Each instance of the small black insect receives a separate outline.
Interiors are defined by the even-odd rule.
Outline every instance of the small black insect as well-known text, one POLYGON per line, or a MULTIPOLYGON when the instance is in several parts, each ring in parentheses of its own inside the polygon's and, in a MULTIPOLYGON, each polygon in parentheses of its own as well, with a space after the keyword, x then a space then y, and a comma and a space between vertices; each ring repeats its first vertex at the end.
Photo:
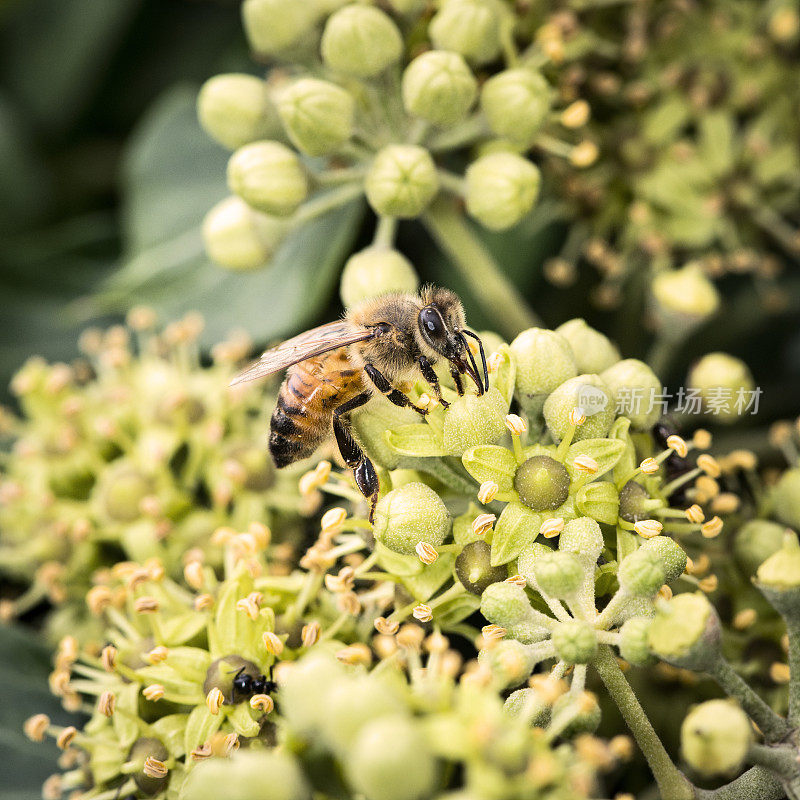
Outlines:
POLYGON ((258 694, 265 694, 269 695, 278 689, 278 685, 272 678, 272 668, 270 668, 270 677, 268 678, 263 674, 259 676, 255 677, 245 673, 246 666, 242 666, 236 674, 233 680, 233 689, 235 694, 244 697, 249 697, 258 694))

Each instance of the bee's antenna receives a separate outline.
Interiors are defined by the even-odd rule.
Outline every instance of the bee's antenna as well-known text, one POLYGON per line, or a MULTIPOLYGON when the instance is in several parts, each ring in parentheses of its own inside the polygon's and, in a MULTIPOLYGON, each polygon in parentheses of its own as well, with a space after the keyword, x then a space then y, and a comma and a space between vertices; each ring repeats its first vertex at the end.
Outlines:
MULTIPOLYGON (((485 383, 485 389, 487 392, 489 388, 488 371, 487 362, 481 338, 467 329, 461 331, 462 335, 466 334, 478 342, 485 383)), ((476 373, 477 371, 477 364, 476 366, 476 373)), ((474 357, 473 359, 473 365, 474 363, 474 357)))

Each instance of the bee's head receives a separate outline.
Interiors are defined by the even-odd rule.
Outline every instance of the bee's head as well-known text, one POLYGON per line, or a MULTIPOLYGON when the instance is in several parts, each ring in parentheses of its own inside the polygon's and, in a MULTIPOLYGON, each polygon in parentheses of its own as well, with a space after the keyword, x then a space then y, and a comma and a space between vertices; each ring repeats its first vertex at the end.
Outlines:
POLYGON ((423 352, 428 349, 437 358, 444 357, 462 374, 468 374, 475 383, 479 394, 483 394, 488 388, 488 373, 482 343, 476 335, 466 329, 465 316, 461 302, 454 293, 446 289, 428 286, 423 289, 421 295, 423 305, 418 315, 418 325, 423 352), (478 341, 482 360, 484 384, 481 378, 475 358, 468 346, 465 336, 470 336, 478 341))

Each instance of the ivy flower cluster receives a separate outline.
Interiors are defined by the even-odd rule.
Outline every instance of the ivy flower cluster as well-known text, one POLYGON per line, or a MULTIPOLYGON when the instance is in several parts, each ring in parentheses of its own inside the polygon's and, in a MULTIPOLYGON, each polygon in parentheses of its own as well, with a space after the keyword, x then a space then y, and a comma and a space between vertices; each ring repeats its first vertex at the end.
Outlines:
POLYGON ((223 390, 252 345, 241 335, 215 347, 213 365, 201 367, 196 339, 203 321, 195 314, 159 330, 151 311, 137 308, 129 314, 128 326, 86 331, 80 342, 86 357, 72 365, 30 360, 11 382, 23 417, 3 416, 4 430, 12 444, 0 468, 0 571, 27 587, 17 598, 3 597, 1 614, 6 621, 48 600, 57 610, 49 617, 54 637, 74 629, 83 615, 83 597, 93 582, 93 573, 121 561, 159 559, 170 576, 180 573, 185 553, 195 547, 207 552, 212 563, 220 561, 220 549, 209 545, 210 534, 220 525, 245 526, 252 518, 277 527, 288 546, 303 535, 303 519, 318 507, 320 494, 300 495, 296 475, 276 472, 262 443, 274 394, 269 390, 242 394, 223 390))
MULTIPOLYGON (((479 654, 471 675, 509 695, 507 705, 535 725, 556 717, 557 707, 548 712, 535 687, 542 678, 565 682, 571 688, 559 702, 565 705, 584 693, 588 674, 595 670, 636 737, 664 797, 716 797, 713 791, 695 787, 671 760, 619 666, 676 674, 709 673, 735 702, 724 707, 741 722, 717 726, 720 736, 746 730, 747 741, 736 743, 724 768, 698 754, 705 729, 693 716, 684 724, 684 755, 694 777, 737 774, 745 764, 756 765, 724 788, 746 798, 754 790, 776 799, 797 774, 785 758, 793 747, 796 723, 772 710, 738 675, 759 613, 746 593, 730 623, 724 627, 709 597, 747 583, 748 573, 732 580, 718 550, 733 546, 742 565, 750 558, 758 591, 773 603, 763 576, 793 562, 795 536, 764 517, 777 507, 784 523, 793 472, 789 470, 756 506, 752 520, 743 484, 756 485, 756 457, 740 449, 717 459, 708 453, 713 438, 702 428, 685 440, 654 409, 617 417, 616 393, 660 387, 659 378, 642 362, 623 358, 608 339, 581 320, 571 320, 556 331, 528 329, 507 346, 488 333, 490 386, 486 394, 458 396, 440 375, 447 409, 434 403, 421 385, 410 390, 416 402, 429 407, 424 421, 409 421, 409 414, 378 399, 354 418, 354 428, 381 471, 382 489, 372 529, 374 548, 364 539, 366 576, 395 585, 391 595, 384 589, 386 612, 373 623, 380 637, 393 635, 409 618, 475 642, 479 654), (722 652, 722 631, 736 641, 722 652), (748 715, 762 733, 761 741, 753 737, 748 715)), ((772 663, 769 674, 792 694, 797 681, 793 624, 788 618, 774 626, 780 638, 789 625, 789 664, 772 663)), ((592 732, 600 721, 600 708, 587 701, 570 729, 592 732)), ((349 498, 357 509, 364 506, 346 477, 335 475, 324 489, 349 498)), ((708 744, 721 752, 729 742, 712 731, 708 744)), ((356 529, 366 522, 357 516, 345 523, 356 529)), ((779 708, 787 698, 779 693, 774 698, 779 708)), ((782 437, 788 453, 794 444, 782 437)))
POLYGON ((510 337, 533 323, 533 317, 464 218, 494 232, 514 226, 536 207, 540 193, 548 205, 547 218, 565 220, 569 229, 560 253, 544 266, 544 276, 559 287, 574 284, 581 264, 592 264, 602 277, 592 297, 607 309, 620 305, 633 272, 646 272, 659 345, 687 334, 674 315, 708 318, 720 302, 710 281, 729 274, 748 274, 761 300, 761 313, 783 309, 780 256, 798 254, 796 185, 800 154, 791 136, 796 95, 785 92, 784 74, 794 66, 800 17, 794 5, 716 2, 700 6, 673 3, 658 8, 588 2, 566 9, 559 3, 509 4, 495 0, 444 0, 440 2, 336 3, 309 2, 300 13, 289 0, 248 0, 242 4, 243 25, 254 56, 270 65, 265 79, 243 74, 217 75, 204 86, 197 101, 200 120, 212 138, 234 151, 227 170, 231 196, 209 212, 203 229, 210 258, 231 269, 254 269, 267 264, 287 233, 329 209, 364 195, 378 219, 373 245, 350 257, 342 290, 346 306, 368 295, 375 282, 403 291, 415 288, 414 266, 393 247, 398 219, 418 218, 487 310, 507 309, 499 328, 510 337))
POLYGON ((664 274, 689 262, 714 279, 731 274, 750 276, 764 309, 775 310, 783 306, 779 283, 782 257, 795 258, 798 252, 797 203, 790 188, 800 172, 800 156, 795 137, 785 134, 796 126, 789 109, 798 102, 795 87, 786 93, 784 75, 795 68, 800 15, 794 3, 726 2, 699 4, 669 3, 659 7, 620 6, 611 14, 591 7, 560 15, 567 56, 557 76, 558 91, 582 97, 594 111, 587 132, 598 145, 600 158, 585 172, 568 171, 555 160, 549 166, 563 177, 552 184, 569 206, 570 231, 561 254, 548 269, 554 282, 575 282, 579 262, 593 265, 604 278, 595 298, 606 307, 619 304, 628 275, 640 269, 664 274), (587 50, 580 47, 588 38, 595 41, 587 50))
MULTIPOLYGON (((24 731, 35 742, 51 735, 63 751, 63 771, 46 781, 45 798, 82 797, 103 800, 119 797, 217 797, 221 791, 241 800, 256 796, 265 775, 282 787, 280 797, 363 795, 380 800, 413 800, 449 787, 504 797, 568 799, 589 797, 597 785, 597 776, 631 755, 630 743, 622 736, 608 743, 584 733, 576 721, 595 700, 585 691, 566 700, 566 684, 548 678, 541 685, 544 708, 553 708, 553 722, 534 728, 509 707, 477 670, 462 670, 462 659, 438 629, 428 634, 414 623, 364 643, 362 609, 374 618, 375 588, 357 594, 334 581, 324 581, 317 570, 284 575, 274 568, 265 529, 254 523, 244 533, 221 527, 213 536, 223 549, 225 569, 221 577, 195 554, 178 582, 166 576, 162 564, 121 562, 87 594, 86 602, 103 623, 108 644, 99 651, 80 646, 72 635, 61 640, 49 684, 69 710, 82 710, 91 717, 82 728, 53 725, 43 713, 28 719, 24 731)), ((326 527, 320 537, 336 541, 329 555, 334 560, 354 550, 340 522, 338 528, 326 527)), ((351 585, 363 577, 363 567, 355 566, 346 580, 351 585)))

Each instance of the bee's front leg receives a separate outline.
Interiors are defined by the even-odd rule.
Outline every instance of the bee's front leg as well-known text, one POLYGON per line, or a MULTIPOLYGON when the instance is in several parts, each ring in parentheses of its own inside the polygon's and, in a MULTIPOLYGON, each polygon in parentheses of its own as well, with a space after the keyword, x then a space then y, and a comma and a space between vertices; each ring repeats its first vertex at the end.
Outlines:
POLYGON ((464 396, 464 390, 460 373, 458 371, 454 366, 451 366, 450 371, 452 377, 455 385, 456 390, 459 396, 464 396))
POLYGON ((389 399, 390 402, 400 407, 408 407, 412 408, 423 416, 427 415, 428 411, 427 409, 417 406, 402 392, 398 389, 392 386, 388 379, 372 364, 366 362, 364 369, 367 375, 378 390, 389 399))
POLYGON ((444 399, 441 392, 441 388, 438 377, 431 364, 425 356, 421 356, 418 360, 418 364, 424 378, 431 386, 434 390, 438 401, 445 408, 449 407, 449 402, 444 399))

